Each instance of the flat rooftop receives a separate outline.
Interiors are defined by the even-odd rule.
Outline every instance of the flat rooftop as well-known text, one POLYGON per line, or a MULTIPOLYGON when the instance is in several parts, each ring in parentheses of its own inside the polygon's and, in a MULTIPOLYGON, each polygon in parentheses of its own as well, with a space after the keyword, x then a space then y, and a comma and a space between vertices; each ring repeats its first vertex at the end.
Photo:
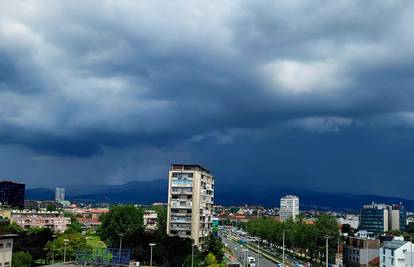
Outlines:
POLYGON ((207 173, 211 173, 210 172, 209 170, 205 168, 200 165, 196 164, 171 164, 171 170, 195 170, 202 171, 207 173))
POLYGON ((26 183, 14 181, 5 179, 4 180, 0 180, 0 183, 9 183, 16 184, 20 184, 24 185, 26 183))

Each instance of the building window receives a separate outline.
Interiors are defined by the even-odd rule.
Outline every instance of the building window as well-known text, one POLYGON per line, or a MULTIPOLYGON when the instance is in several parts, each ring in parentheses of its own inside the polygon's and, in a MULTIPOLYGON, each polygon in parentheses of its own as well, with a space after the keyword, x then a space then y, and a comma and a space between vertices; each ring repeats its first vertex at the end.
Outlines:
POLYGON ((7 243, 6 246, 6 248, 11 248, 12 246, 12 244, 11 243, 7 243))

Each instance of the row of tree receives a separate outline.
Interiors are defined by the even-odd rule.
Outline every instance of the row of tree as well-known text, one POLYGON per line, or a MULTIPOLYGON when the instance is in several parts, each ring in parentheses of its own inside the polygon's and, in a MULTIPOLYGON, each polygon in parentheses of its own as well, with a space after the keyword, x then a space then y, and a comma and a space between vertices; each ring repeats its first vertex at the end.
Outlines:
MULTIPOLYGON (((158 229, 154 232, 148 232, 144 231, 143 216, 144 211, 142 207, 138 207, 126 205, 111 206, 109 213, 105 214, 101 216, 101 226, 98 232, 101 239, 106 243, 108 247, 119 247, 122 234, 122 247, 131 249, 133 258, 141 262, 149 263, 150 253, 150 248, 149 243, 155 243, 153 250, 153 264, 160 266, 191 266, 192 244, 192 240, 187 238, 174 237, 166 235, 167 213, 166 207, 148 207, 157 211, 158 219, 157 217, 158 229)), ((217 237, 210 236, 205 243, 201 251, 194 247, 194 266, 204 266, 213 267, 220 266, 224 255, 222 243, 217 237)))
POLYGON ((313 262, 325 262, 326 240, 325 236, 329 238, 329 262, 335 262, 338 240, 340 236, 337 222, 334 216, 323 215, 319 216, 314 224, 307 223, 301 218, 295 221, 290 220, 285 222, 280 222, 273 219, 264 217, 249 221, 245 226, 250 235, 259 237, 279 247, 282 247, 283 239, 283 233, 285 233, 285 247, 287 251, 300 253, 306 258, 313 262))

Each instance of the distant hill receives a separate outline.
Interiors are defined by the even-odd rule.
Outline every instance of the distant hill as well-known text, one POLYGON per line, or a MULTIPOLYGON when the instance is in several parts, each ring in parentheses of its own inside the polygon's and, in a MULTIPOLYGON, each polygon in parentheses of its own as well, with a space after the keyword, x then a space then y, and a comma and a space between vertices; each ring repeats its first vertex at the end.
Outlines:
POLYGON ((25 198, 25 199, 36 200, 54 200, 54 191, 50 189, 46 188, 39 188, 27 189, 26 187, 25 198))
MULTIPOLYGON (((279 200, 282 195, 289 194, 294 194, 300 197, 300 201, 301 207, 335 209, 352 209, 357 210, 364 204, 375 202, 389 203, 389 204, 402 202, 408 210, 414 210, 414 201, 400 198, 379 196, 377 195, 362 195, 339 193, 325 193, 294 188, 282 187, 274 185, 264 184, 232 183, 227 184, 223 182, 216 181, 215 203, 225 205, 240 205, 244 204, 261 205, 271 207, 279 205, 279 200)), ((139 181, 131 182, 121 185, 74 186, 66 187, 66 198, 99 202, 108 202, 127 203, 136 202, 144 204, 150 204, 154 202, 167 202, 168 180, 155 180, 153 181, 139 181)), ((42 188, 26 189, 26 199, 47 200, 54 199, 54 190, 42 188)))

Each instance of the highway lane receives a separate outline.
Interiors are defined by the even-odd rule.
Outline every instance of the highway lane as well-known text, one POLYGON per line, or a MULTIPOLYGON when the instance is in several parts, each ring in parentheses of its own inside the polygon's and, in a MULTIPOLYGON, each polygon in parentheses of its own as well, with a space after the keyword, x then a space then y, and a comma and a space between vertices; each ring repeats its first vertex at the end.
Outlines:
POLYGON ((232 240, 227 238, 223 235, 221 235, 223 242, 227 244, 227 247, 231 249, 234 253, 234 255, 238 258, 240 262, 244 263, 244 257, 247 253, 243 252, 244 249, 248 249, 247 256, 245 257, 251 256, 255 258, 256 260, 256 267, 276 267, 277 265, 278 264, 274 263, 266 258, 247 248, 232 240))

